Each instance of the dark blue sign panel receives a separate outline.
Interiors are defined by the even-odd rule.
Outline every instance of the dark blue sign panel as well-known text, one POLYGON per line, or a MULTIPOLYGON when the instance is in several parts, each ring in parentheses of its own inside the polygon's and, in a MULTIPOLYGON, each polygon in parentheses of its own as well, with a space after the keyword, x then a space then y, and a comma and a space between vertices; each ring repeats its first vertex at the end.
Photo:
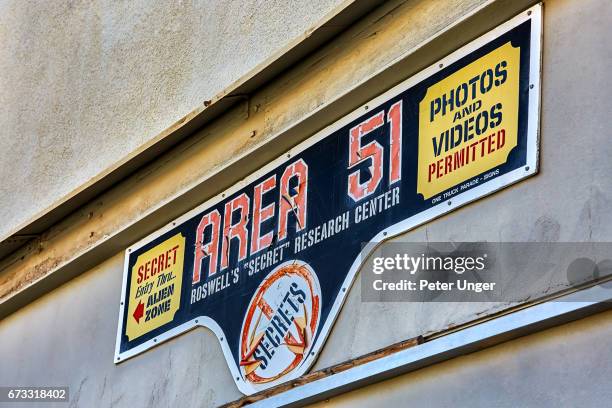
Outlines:
POLYGON ((230 369, 241 392, 249 394, 294 378, 306 372, 324 343, 359 267, 362 243, 387 239, 536 172, 539 89, 539 7, 529 17, 526 12, 445 58, 303 142, 241 183, 207 202, 126 251, 123 294, 115 357, 117 363, 198 325, 210 328, 219 338, 230 369))

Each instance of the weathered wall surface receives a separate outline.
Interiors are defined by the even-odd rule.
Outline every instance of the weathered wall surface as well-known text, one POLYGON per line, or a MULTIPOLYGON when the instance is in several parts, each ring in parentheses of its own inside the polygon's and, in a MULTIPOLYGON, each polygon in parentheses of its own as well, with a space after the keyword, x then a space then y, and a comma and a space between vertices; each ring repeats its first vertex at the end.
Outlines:
MULTIPOLYGON (((537 176, 428 224, 400 238, 405 240, 462 241, 473 239, 499 241, 609 241, 612 234, 611 192, 612 148, 608 143, 609 111, 612 96, 607 90, 607 78, 612 66, 608 22, 612 20, 612 4, 597 0, 550 0, 545 3, 541 143, 541 170, 537 176)), ((74 406, 145 406, 192 405, 213 406, 239 397, 214 336, 207 329, 187 334, 116 366, 112 363, 121 283, 123 254, 119 253, 0 322, 0 384, 45 384, 70 386, 74 406)), ((579 376, 578 358, 592 362, 611 353, 604 342, 587 343, 585 339, 610 336, 610 315, 552 330, 539 340, 519 340, 472 357, 468 357, 398 379, 382 392, 380 387, 332 400, 332 404, 366 403, 372 397, 372 406, 392 405, 411 396, 427 405, 426 396, 437 392, 442 406, 463 389, 456 385, 446 395, 438 393, 437 378, 440 374, 450 387, 456 377, 487 379, 490 393, 481 400, 461 400, 470 405, 522 405, 518 393, 538 399, 538 385, 559 390, 558 381, 539 370, 548 365, 551 371, 579 376), (497 400, 493 391, 500 381, 508 388, 497 400), (412 380, 420 386, 406 387, 412 380), (570 348, 576 360, 568 358, 570 348)), ((307 61, 297 72, 281 79, 281 93, 277 88, 260 96, 266 114, 257 121, 262 137, 272 137, 275 130, 334 96, 329 94, 358 79, 382 60, 392 60, 393 46, 368 66, 354 66, 360 55, 368 55, 381 37, 398 41, 397 32, 403 32, 406 47, 427 29, 414 23, 424 16, 448 24, 437 15, 436 1, 410 1, 383 18, 377 36, 362 31, 347 43, 355 47, 336 50, 332 46, 315 61, 307 61), (342 78, 336 88, 326 87, 328 94, 315 84, 322 78, 342 78), (309 89, 317 90, 308 104, 297 96, 309 89), (300 100, 302 104, 289 109, 292 100, 300 100), (327 76, 317 76, 317 69, 325 71, 327 76)), ((418 334, 440 330, 495 310, 502 305, 452 304, 388 304, 361 303, 358 279, 314 368, 321 368, 418 334)), ((207 163, 211 169, 248 145, 242 139, 200 139, 177 153, 185 162, 173 157, 117 189, 90 221, 120 220, 120 213, 143 211, 157 199, 161 201, 160 187, 179 190, 189 187, 189 180, 177 187, 171 178, 154 178, 172 166, 178 175, 192 169, 195 163, 207 163), (129 192, 139 192, 139 199, 129 199, 129 192), (161 180, 157 187, 142 180, 161 180)), ((568 387, 557 401, 575 406, 571 390, 589 389, 588 397, 602 387, 596 380, 592 382, 578 381, 575 388, 568 387)), ((251 125, 237 120, 226 131, 246 138, 251 125)), ((547 292, 557 282, 541 281, 532 288, 524 288, 535 295, 547 292)), ((76 243, 80 234, 90 235, 86 223, 71 233, 76 243)), ((594 363, 588 366, 608 378, 608 366, 594 363)), ((456 6, 472 7, 480 2, 456 1, 456 6)), ((205 168, 189 175, 206 179, 205 168)), ((220 123, 205 132, 214 133, 221 127, 220 123)), ((591 400, 597 406, 599 394, 591 400)), ((89 209, 79 216, 86 218, 89 209)))
POLYGON ((0 238, 125 156, 241 77, 315 24, 340 4, 343 0, 239 1, 208 0, 171 2, 131 1, 111 2, 102 0, 80 1, 35 1, 8 0, 0 2, 0 156, 0 218, 5 220, 0 226, 0 238))

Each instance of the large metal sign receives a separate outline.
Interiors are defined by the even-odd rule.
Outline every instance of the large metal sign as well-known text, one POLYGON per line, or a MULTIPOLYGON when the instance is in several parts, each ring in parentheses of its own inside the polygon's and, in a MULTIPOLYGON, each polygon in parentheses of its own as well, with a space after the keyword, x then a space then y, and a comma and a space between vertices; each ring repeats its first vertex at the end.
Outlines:
POLYGON ((326 339, 359 267, 362 243, 384 240, 536 173, 540 55, 540 8, 535 7, 469 44, 319 132, 241 182, 127 249, 115 357, 117 363, 197 326, 204 326, 216 333, 238 388, 247 395, 302 375, 309 369, 326 339))

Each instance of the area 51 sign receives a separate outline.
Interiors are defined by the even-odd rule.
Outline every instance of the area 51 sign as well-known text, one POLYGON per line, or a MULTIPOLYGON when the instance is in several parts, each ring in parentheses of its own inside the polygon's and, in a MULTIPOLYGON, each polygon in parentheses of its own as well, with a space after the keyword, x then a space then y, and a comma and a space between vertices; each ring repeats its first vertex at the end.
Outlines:
POLYGON ((197 326, 206 326, 218 337, 232 375, 242 393, 250 394, 300 376, 310 368, 327 337, 360 266, 362 243, 380 242, 531 175, 537 172, 541 16, 539 7, 533 8, 467 45, 370 102, 305 141, 238 184, 127 249, 115 357, 116 364, 197 326))

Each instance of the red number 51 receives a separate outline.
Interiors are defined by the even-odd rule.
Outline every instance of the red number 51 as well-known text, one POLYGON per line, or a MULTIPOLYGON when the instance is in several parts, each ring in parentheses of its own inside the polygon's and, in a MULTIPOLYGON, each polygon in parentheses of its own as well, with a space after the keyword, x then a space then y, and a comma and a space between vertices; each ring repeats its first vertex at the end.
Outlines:
MULTIPOLYGON (((367 160, 369 161, 370 179, 363 183, 360 182, 359 170, 350 173, 348 179, 348 194, 354 201, 358 201, 374 193, 381 181, 383 172, 384 149, 377 141, 373 141, 361 147, 362 137, 385 124, 384 109, 349 130, 349 169, 367 160)), ((402 101, 400 100, 392 105, 387 113, 387 121, 390 126, 390 151, 391 155, 389 169, 389 185, 393 184, 401 179, 402 128, 402 101)))

